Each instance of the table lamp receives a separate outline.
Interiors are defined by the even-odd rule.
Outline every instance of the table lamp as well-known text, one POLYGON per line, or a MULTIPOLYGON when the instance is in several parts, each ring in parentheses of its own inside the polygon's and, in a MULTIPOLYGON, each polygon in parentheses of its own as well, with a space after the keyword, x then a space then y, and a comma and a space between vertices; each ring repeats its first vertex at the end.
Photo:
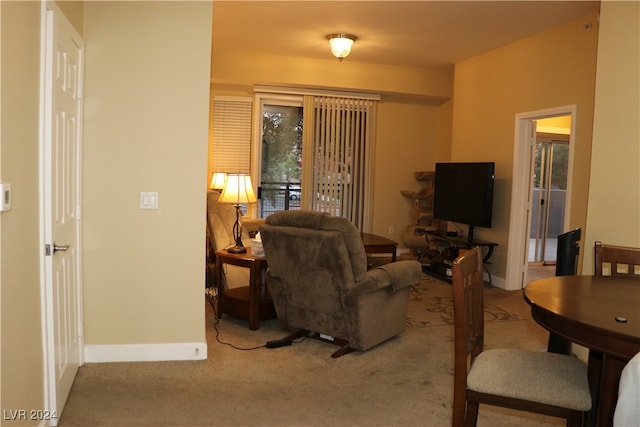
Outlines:
POLYGON ((212 177, 210 185, 210 189, 219 192, 221 192, 224 187, 225 182, 227 174, 224 172, 213 172, 212 177))
POLYGON ((233 227, 233 234, 235 241, 235 245, 226 249, 231 253, 245 253, 246 249, 242 242, 242 235, 240 223, 241 208, 241 204, 258 202, 253 189, 250 176, 246 174, 235 173, 237 174, 228 174, 224 187, 220 196, 217 202, 224 203, 233 203, 236 210, 236 220, 233 227))

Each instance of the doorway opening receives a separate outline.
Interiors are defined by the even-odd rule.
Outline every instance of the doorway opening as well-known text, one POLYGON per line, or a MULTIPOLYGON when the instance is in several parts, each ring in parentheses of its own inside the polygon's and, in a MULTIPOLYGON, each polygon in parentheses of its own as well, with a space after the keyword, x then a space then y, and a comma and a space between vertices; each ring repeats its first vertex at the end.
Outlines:
POLYGON ((521 289, 531 280, 555 275, 555 267, 558 235, 566 231, 570 214, 571 182, 575 142, 576 105, 544 110, 517 114, 515 139, 512 195, 509 237, 509 253, 507 261, 506 284, 505 288, 509 290, 521 289))
POLYGON ((556 264, 557 250, 557 237, 564 231, 564 216, 566 205, 566 199, 569 155, 569 142, 571 126, 571 116, 567 115, 536 121, 536 136, 533 157, 533 169, 531 179, 531 216, 529 232, 528 258, 529 266, 552 266, 556 264))

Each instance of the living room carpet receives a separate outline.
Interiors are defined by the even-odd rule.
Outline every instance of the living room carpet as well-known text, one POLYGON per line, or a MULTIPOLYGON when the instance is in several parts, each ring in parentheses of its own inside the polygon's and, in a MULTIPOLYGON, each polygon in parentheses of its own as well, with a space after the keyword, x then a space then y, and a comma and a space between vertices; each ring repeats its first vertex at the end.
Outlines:
MULTIPOLYGON (((275 319, 261 322, 259 331, 249 331, 246 321, 225 317, 217 322, 210 304, 205 302, 208 359, 203 361, 147 362, 86 364, 80 368, 59 425, 63 427, 88 426, 377 426, 449 426, 451 422, 453 371, 453 334, 451 300, 451 285, 426 276, 412 292, 406 329, 402 334, 366 352, 354 352, 337 359, 330 357, 336 346, 308 338, 287 347, 247 350, 286 335, 275 319)), ((518 290, 510 292, 495 288, 486 288, 486 347, 516 347, 539 351, 546 346, 547 333, 530 319, 529 309, 518 290)), ((481 406, 478 426, 504 427, 521 426, 559 426, 564 424, 558 419, 486 406, 481 406)))
MULTIPOLYGON (((411 289, 406 325, 410 327, 427 327, 447 325, 453 325, 454 321, 452 288, 451 284, 434 278, 425 274, 422 281, 411 289)), ((509 305, 505 305, 505 301, 499 297, 505 292, 499 288, 487 287, 485 291, 485 322, 525 320, 517 312, 511 311, 509 305)))

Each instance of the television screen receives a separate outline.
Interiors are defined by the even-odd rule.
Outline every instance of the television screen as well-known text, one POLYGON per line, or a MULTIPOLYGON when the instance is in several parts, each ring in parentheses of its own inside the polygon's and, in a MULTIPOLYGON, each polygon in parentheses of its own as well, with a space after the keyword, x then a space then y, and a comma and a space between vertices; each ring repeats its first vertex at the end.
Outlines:
MULTIPOLYGON (((453 163, 436 163, 435 174, 434 217, 440 219, 470 225, 490 228, 492 223, 492 214, 495 162, 453 163)), ((472 227, 470 227, 470 238, 472 233, 472 227)))

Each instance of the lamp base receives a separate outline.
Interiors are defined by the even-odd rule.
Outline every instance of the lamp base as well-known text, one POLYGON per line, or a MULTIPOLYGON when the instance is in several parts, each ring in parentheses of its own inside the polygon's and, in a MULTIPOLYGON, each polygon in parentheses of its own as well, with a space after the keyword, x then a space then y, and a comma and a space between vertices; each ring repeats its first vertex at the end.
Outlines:
POLYGON ((238 245, 231 247, 227 248, 227 252, 231 253, 235 253, 237 254, 242 253, 246 253, 247 251, 246 247, 242 246, 236 246, 238 245))
POLYGON ((244 246, 242 240, 242 234, 240 223, 239 221, 241 213, 241 204, 235 204, 236 212, 236 220, 233 227, 233 235, 235 239, 235 245, 231 247, 227 248, 227 252, 232 253, 238 254, 247 252, 247 250, 244 246))

